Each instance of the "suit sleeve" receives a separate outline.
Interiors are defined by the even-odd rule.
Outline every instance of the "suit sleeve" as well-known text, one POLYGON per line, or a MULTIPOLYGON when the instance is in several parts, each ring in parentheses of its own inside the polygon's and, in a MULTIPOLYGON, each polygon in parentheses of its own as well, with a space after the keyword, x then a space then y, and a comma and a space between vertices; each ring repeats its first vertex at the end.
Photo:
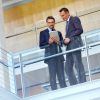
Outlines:
POLYGON ((58 31, 59 36, 60 40, 60 45, 64 44, 63 43, 63 39, 62 35, 60 31, 58 31))
POLYGON ((48 40, 46 40, 44 32, 42 32, 44 31, 40 32, 40 36, 39 39, 40 37, 39 42, 39 47, 42 49, 46 47, 47 44, 48 46, 48 40))
POLYGON ((79 35, 83 33, 83 30, 80 19, 78 17, 74 17, 73 20, 73 24, 75 28, 75 29, 72 33, 71 37, 79 35))

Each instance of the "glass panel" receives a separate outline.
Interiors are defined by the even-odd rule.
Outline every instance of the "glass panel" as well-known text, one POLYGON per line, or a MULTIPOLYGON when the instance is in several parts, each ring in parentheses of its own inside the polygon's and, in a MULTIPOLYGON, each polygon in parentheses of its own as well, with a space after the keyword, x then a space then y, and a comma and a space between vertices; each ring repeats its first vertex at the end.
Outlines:
MULTIPOLYGON (((75 53, 74 49, 75 50, 77 51, 81 50, 82 58, 82 62, 85 70, 86 80, 86 81, 90 81, 91 79, 95 79, 99 78, 99 60, 99 45, 98 47, 99 41, 99 30, 95 30, 93 33, 93 31, 88 33, 85 37, 85 35, 82 35, 83 45, 82 47, 73 49, 73 50, 68 51, 68 49, 66 52, 66 46, 62 46, 62 52, 60 53, 53 54, 48 56, 49 52, 47 52, 47 56, 45 58, 45 50, 43 49, 39 49, 39 47, 38 47, 31 49, 25 51, 21 53, 21 59, 23 70, 23 85, 25 92, 24 94, 26 98, 26 96, 30 96, 41 93, 49 91, 51 91, 50 81, 49 76, 50 75, 49 73, 48 64, 44 63, 44 59, 48 60, 53 59, 59 58, 58 54, 63 55, 64 55, 65 61, 64 60, 65 70, 64 68, 65 74, 64 73, 67 86, 70 86, 70 83, 68 79, 68 75, 66 73, 66 63, 68 63, 68 59, 66 59, 66 54, 71 54, 71 52, 75 53), (98 37, 96 40, 95 37, 98 37), (54 58, 49 58, 52 57, 54 58), (94 60, 95 59, 97 60, 94 60)), ((73 68, 75 72, 75 75, 78 81, 78 83, 80 83, 82 82, 79 82, 80 74, 78 78, 78 75, 77 70, 76 70, 79 63, 79 61, 76 67, 75 65, 76 61, 73 65, 73 68)), ((20 94, 20 90, 22 93, 22 84, 20 80, 20 83, 18 94, 20 94)), ((20 61, 15 64, 16 68, 18 66, 20 66, 20 61)), ((58 79, 56 80, 58 88, 60 88, 58 79)), ((16 78, 18 78, 20 79, 20 75, 16 78)), ((44 46, 46 47, 50 46, 48 45, 49 46, 44 46)), ((20 97, 22 95, 21 93, 20 97)), ((16 60, 17 62, 17 59, 16 60)), ((80 59, 79 60, 80 62, 80 59)))
POLYGON ((83 44, 82 56, 83 66, 84 64, 86 78, 87 81, 91 81, 91 77, 90 68, 89 58, 88 49, 88 45, 86 40, 86 36, 82 36, 83 44))
POLYGON ((99 68, 100 64, 100 60, 99 62, 100 54, 100 30, 96 30, 95 32, 94 30, 94 34, 92 34, 89 36, 87 36, 87 41, 90 48, 89 49, 89 63, 90 63, 92 78, 91 76, 92 80, 99 79, 100 77, 99 72, 100 74, 100 66, 99 68))
MULTIPOLYGON (((35 48, 31 50, 30 52, 27 51, 27 52, 22 53, 22 64, 23 64, 23 85, 24 85, 25 94, 24 93, 25 97, 27 96, 31 96, 31 95, 39 94, 39 93, 47 92, 47 91, 51 91, 50 80, 49 77, 50 77, 49 75, 51 74, 49 74, 49 69, 48 68, 50 68, 48 67, 48 64, 44 63, 44 59, 46 59, 46 62, 48 60, 51 61, 51 63, 48 63, 51 64, 53 66, 55 65, 56 68, 56 64, 60 65, 62 67, 63 66, 63 63, 64 63, 64 65, 65 65, 64 67, 65 67, 64 69, 64 72, 65 72, 64 76, 65 75, 66 84, 67 84, 67 86, 70 86, 69 80, 68 80, 68 76, 66 75, 66 71, 65 70, 66 70, 66 67, 65 66, 66 66, 66 62, 68 62, 68 60, 66 60, 66 52, 67 54, 71 54, 70 52, 74 52, 75 53, 75 51, 71 50, 71 51, 66 51, 66 47, 64 46, 62 47, 62 50, 63 52, 62 53, 59 53, 60 55, 59 57, 57 53, 52 55, 48 55, 45 58, 44 49, 35 48), (61 60, 62 59, 62 56, 64 54, 65 61, 64 62, 61 60), (63 63, 59 63, 59 61, 61 62, 62 61, 63 63), (57 61, 55 62, 55 58, 57 61), (53 57, 53 58, 50 58, 50 57, 53 57), (60 59, 60 60, 57 60, 57 59, 60 59), (52 62, 54 62, 52 63, 52 62), (58 64, 59 63, 59 64, 58 64)), ((80 48, 76 48, 76 50, 78 50, 78 51, 82 49, 82 62, 83 62, 84 68, 87 76, 87 82, 89 79, 88 79, 88 69, 87 66, 88 64, 87 64, 87 55, 86 55, 86 50, 84 49, 84 44, 83 47, 80 48)), ((73 68, 75 72, 75 76, 76 76, 78 83, 81 83, 79 82, 79 78, 80 76, 78 77, 78 74, 76 70, 77 69, 77 66, 75 66, 75 63, 73 64, 74 67, 73 68)), ((60 88, 60 84, 59 84, 58 78, 56 79, 57 81, 56 82, 57 83, 57 87, 60 88)), ((49 52, 46 53, 48 54, 49 52)), ((78 61, 78 62, 80 62, 78 61)), ((84 71, 82 70, 82 71, 84 71)), ((74 83, 73 83, 74 84, 74 83)), ((62 87, 62 86, 61 86, 62 87)), ((20 92, 20 91, 19 92, 20 92)))
POLYGON ((12 59, 12 55, 8 52, 1 48, 0 49, 0 74, 1 72, 0 77, 0 86, 10 91, 11 92, 16 94, 16 88, 15 75, 13 65, 12 59))
POLYGON ((49 83, 49 79, 48 68, 47 69, 48 66, 47 65, 43 63, 43 61, 42 61, 40 62, 39 62, 29 65, 25 66, 25 67, 24 71, 25 73, 24 74, 25 89, 25 96, 29 96, 41 93, 45 92, 49 90, 48 87, 49 83), (25 71, 25 69, 27 69, 32 70, 30 72, 26 72, 25 71))

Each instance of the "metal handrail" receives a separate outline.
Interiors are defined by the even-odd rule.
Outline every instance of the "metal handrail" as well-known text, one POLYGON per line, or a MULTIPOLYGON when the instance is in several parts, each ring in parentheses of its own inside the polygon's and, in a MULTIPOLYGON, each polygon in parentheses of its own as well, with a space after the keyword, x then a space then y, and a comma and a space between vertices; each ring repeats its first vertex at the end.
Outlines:
POLYGON ((66 51, 61 53, 56 54, 46 57, 41 58, 34 60, 27 61, 29 62, 27 63, 26 61, 22 61, 23 65, 27 65, 31 64, 42 61, 46 59, 48 59, 60 56, 68 53, 75 52, 76 51, 85 49, 85 46, 71 50, 66 51))
POLYGON ((10 55, 13 55, 11 54, 13 53, 9 52, 1 47, 0 48, 1 50, 10 55))
MULTIPOLYGON (((82 34, 82 38, 89 36, 95 35, 99 35, 98 34, 100 31, 100 29, 94 29, 96 30, 89 31, 82 34), (91 35, 91 33, 92 33, 92 34, 91 35), (96 34, 93 34, 94 33, 96 34)), ((38 46, 30 49, 28 49, 18 52, 14 53, 14 56, 16 56, 20 54, 28 53, 32 51, 32 52, 36 50, 39 50, 39 47, 38 46)))
MULTIPOLYGON (((74 52, 80 50, 85 50, 86 48, 87 47, 84 46, 74 49, 63 52, 56 54, 46 57, 38 58, 34 60, 24 61, 22 61, 23 65, 27 65, 31 64, 42 61, 46 59, 54 58, 55 57, 69 53, 74 52)), ((95 42, 97 43, 92 43, 88 45, 88 48, 93 47, 99 45, 100 45, 100 42, 95 42)), ((16 64, 15 67, 19 66, 20 64, 20 62, 16 64)))
POLYGON ((10 66, 6 63, 0 60, 0 63, 7 67, 8 67, 10 66))
MULTIPOLYGON (((31 64, 42 61, 46 59, 54 58, 55 57, 69 53, 74 52, 78 50, 85 50, 85 48, 87 52, 89 48, 90 50, 90 46, 91 47, 95 46, 100 45, 100 42, 97 43, 97 41, 94 45, 94 43, 86 44, 87 43, 86 40, 86 35, 84 35, 85 43, 85 45, 79 48, 74 49, 63 52, 56 54, 46 57, 42 57, 34 60, 29 60, 28 62, 21 60, 19 63, 20 68, 21 66, 21 76, 24 76, 23 75, 23 66, 31 64)), ((24 85, 24 81, 23 77, 21 77, 21 81, 22 79, 21 84, 22 84, 23 98, 25 95, 25 90, 24 85)), ((90 66, 88 63, 88 69, 89 73, 88 71, 90 82, 91 80, 91 75, 90 66)), ((89 61, 89 57, 87 57, 87 63, 89 61)), ((23 53, 18 54, 21 55, 22 58, 23 53)), ((88 51, 87 54, 88 56, 88 51)), ((38 83, 37 85, 39 85, 38 83)), ((26 52, 25 51, 25 53, 26 53, 26 52)), ((41 84, 41 83, 40 82, 40 84, 41 84)), ((43 84, 43 83, 42 82, 42 84, 43 84)))
MULTIPOLYGON (((60 53, 56 54, 46 57, 42 56, 40 59, 39 57, 35 59, 26 61, 21 60, 16 64, 13 65, 16 67, 20 65, 22 69, 23 67, 24 66, 39 62, 44 60, 47 59, 53 58, 56 57, 67 54, 68 53, 74 52, 80 50, 84 50, 88 49, 88 50, 92 47, 94 47, 100 45, 100 44, 99 40, 98 42, 92 43, 87 44, 87 46, 85 45, 81 47, 66 51, 64 51, 60 53), (21 65, 23 65, 22 67, 21 65)), ((39 47, 35 48, 34 48, 23 51, 16 53, 11 53, 7 51, 2 48, 0 48, 3 52, 0 52, 4 54, 6 53, 12 57, 10 58, 14 60, 14 58, 19 58, 19 55, 23 55, 23 57, 30 53, 30 54, 35 52, 34 50, 39 50, 37 51, 36 52, 40 52, 43 50, 39 49, 39 47)), ((84 40, 84 37, 90 38, 95 36, 99 34, 97 33, 100 33, 100 30, 96 30, 96 33, 94 34, 86 34, 82 35, 82 36, 84 40)), ((7 67, 12 67, 10 64, 9 65, 7 61, 4 61, 0 60, 0 63, 7 67)), ((100 69, 98 70, 97 68, 98 71, 93 72, 95 73, 99 73, 97 72, 100 71, 100 69)), ((93 74, 92 72, 91 74, 93 74)))

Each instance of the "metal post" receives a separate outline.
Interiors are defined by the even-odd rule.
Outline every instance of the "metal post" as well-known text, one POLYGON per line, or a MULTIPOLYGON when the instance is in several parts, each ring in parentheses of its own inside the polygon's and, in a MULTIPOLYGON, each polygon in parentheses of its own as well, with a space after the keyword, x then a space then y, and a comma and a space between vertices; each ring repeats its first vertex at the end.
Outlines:
MULTIPOLYGON (((36 46, 38 45, 38 42, 37 42, 37 27, 35 23, 34 27, 32 28, 32 31, 35 31, 35 35, 36 35, 35 37, 36 38, 36 46)), ((34 35, 34 34, 33 34, 34 35)), ((34 37, 34 36, 33 36, 34 37)))
POLYGON ((24 75, 23 77, 24 73, 23 75, 23 69, 22 58, 22 54, 19 54, 20 67, 21 71, 21 80, 22 92, 23 99, 25 96, 25 92, 24 79, 24 75))
POLYGON ((38 45, 38 38, 37 33, 38 35, 37 28, 37 23, 35 26, 36 38, 36 48, 38 45))
POLYGON ((14 83, 15 89, 15 93, 17 96, 17 89, 16 80, 15 69, 14 65, 14 61, 13 56, 14 58, 13 54, 11 55, 12 61, 12 65, 14 78, 14 83))
POLYGON ((16 81, 15 71, 14 66, 13 55, 12 54, 8 54, 7 52, 8 66, 9 64, 8 70, 9 68, 9 74, 10 88, 11 92, 17 94, 16 81), (13 78, 12 79, 12 77, 13 77, 13 78), (12 84, 13 84, 13 85, 12 86, 12 84))
POLYGON ((88 49, 89 49, 87 44, 86 37, 85 35, 85 45, 87 58, 87 62, 89 74, 90 83, 92 81, 91 76, 90 65, 89 58, 89 54, 88 49))

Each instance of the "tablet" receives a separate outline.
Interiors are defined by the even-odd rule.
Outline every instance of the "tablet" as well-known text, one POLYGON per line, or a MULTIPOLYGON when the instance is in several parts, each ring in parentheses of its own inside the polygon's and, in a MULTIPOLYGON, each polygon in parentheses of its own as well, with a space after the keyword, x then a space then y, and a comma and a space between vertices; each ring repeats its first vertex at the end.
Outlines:
POLYGON ((59 35, 57 31, 52 31, 48 33, 51 35, 49 36, 53 36, 57 38, 57 41, 61 40, 59 39, 59 35))

